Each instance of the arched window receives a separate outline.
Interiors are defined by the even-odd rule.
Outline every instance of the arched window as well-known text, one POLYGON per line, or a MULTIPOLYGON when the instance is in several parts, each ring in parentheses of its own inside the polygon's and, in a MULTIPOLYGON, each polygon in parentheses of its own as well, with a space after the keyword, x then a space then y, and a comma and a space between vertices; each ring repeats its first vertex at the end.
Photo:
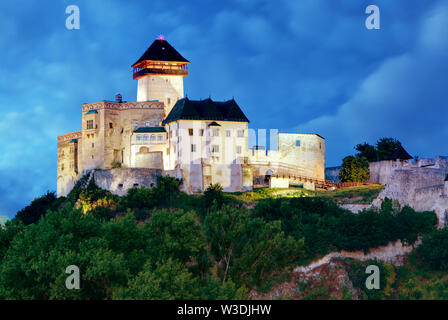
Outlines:
POLYGON ((142 147, 139 149, 139 153, 148 153, 149 152, 149 148, 147 147, 142 147))

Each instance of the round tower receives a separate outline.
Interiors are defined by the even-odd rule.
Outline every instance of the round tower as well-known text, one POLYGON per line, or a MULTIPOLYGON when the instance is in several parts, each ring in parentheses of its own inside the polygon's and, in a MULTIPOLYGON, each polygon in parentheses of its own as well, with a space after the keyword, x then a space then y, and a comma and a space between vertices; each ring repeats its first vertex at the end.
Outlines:
POLYGON ((137 62, 132 65, 133 69, 133 78, 138 80, 137 101, 146 101, 157 100, 165 103, 165 116, 168 115, 175 103, 180 99, 184 97, 183 78, 188 75, 188 71, 187 66, 189 62, 161 36, 156 40, 150 46, 137 62))

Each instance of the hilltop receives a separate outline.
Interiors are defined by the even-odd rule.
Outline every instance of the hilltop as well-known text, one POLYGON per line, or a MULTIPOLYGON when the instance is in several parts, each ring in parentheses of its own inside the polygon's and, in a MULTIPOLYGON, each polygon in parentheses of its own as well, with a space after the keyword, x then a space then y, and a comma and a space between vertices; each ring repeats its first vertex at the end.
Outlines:
POLYGON ((330 299, 446 298, 441 288, 446 288, 446 246, 438 247, 448 238, 446 230, 436 231, 436 215, 432 212, 417 212, 408 207, 399 208, 390 200, 384 201, 380 210, 371 209, 355 214, 338 206, 338 202, 346 203, 350 197, 356 202, 371 198, 382 188, 377 185, 327 193, 318 191, 261 189, 250 193, 224 194, 219 185, 210 186, 202 195, 188 195, 179 191, 180 180, 168 177, 159 177, 156 188, 132 188, 122 197, 99 188, 87 176, 82 178, 67 197, 53 198, 49 195, 35 200, 0 231, 0 299, 255 299, 261 297, 288 299, 330 299), (297 271, 333 252, 368 254, 371 249, 389 245, 398 241, 408 246, 423 243, 403 259, 400 267, 388 262, 331 259, 313 270, 314 277, 297 271), (383 272, 381 291, 366 291, 363 284, 366 276, 364 266, 369 263, 376 263, 383 272), (65 267, 74 264, 81 268, 81 289, 70 291, 65 288, 65 267), (335 283, 338 277, 345 280, 335 283))

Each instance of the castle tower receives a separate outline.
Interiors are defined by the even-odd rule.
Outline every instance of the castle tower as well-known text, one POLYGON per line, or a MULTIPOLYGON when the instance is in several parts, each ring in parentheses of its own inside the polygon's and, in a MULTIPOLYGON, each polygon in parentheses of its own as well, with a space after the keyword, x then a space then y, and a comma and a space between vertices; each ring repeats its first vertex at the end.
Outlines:
POLYGON ((188 75, 188 71, 187 66, 189 62, 161 36, 156 40, 152 44, 140 58, 137 62, 133 64, 133 78, 138 80, 137 101, 146 101, 157 100, 165 103, 165 116, 168 115, 172 108, 178 100, 184 97, 183 78, 188 75))

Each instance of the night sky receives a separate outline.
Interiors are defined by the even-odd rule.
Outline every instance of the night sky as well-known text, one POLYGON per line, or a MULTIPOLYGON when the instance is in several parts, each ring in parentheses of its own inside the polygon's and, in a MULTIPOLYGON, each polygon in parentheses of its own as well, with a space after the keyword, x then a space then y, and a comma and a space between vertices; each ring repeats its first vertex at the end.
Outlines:
POLYGON ((187 0, 102 1, 98 0, 78 1, 14 1, 0 2, 0 214, 12 217, 35 197, 56 189, 57 135, 81 129, 81 104, 114 99, 115 93, 121 93, 126 101, 136 101, 137 83, 133 78, 131 66, 160 34, 190 61, 189 75, 185 80, 185 93, 192 99, 211 98, 215 100, 235 99, 250 120, 250 127, 287 132, 318 133, 326 138, 327 166, 339 165, 343 157, 354 153, 355 144, 365 141, 374 144, 379 137, 393 137, 399 139, 410 154, 425 157, 448 154, 448 0, 271 0, 197 1, 187 0), (372 3, 381 9, 381 30, 369 30, 365 27, 366 7, 372 3), (66 7, 73 4, 80 8, 80 30, 69 30, 65 27, 66 7))

